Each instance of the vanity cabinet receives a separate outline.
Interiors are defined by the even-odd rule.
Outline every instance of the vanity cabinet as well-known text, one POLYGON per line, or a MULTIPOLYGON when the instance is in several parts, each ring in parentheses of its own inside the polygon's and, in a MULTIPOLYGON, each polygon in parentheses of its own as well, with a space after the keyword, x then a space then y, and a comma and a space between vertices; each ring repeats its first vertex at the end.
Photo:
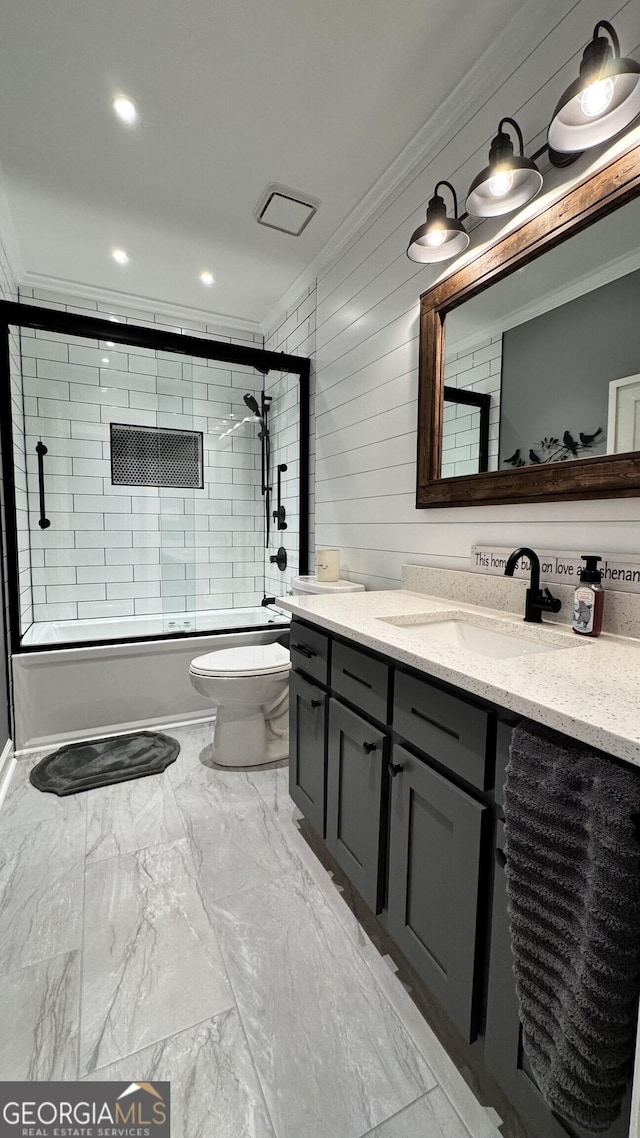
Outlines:
POLYGON ((387 734, 331 697, 329 704, 329 717, 327 763, 326 843, 331 853, 374 913, 380 912, 382 888, 383 816, 383 784, 388 762, 390 742, 387 734))
POLYGON ((473 797, 474 788, 483 790, 492 777, 488 746, 492 717, 485 707, 403 670, 364 650, 294 621, 291 636, 292 650, 290 794, 366 903, 385 923, 392 937, 467 1041, 476 1037, 477 1025, 479 970, 476 948, 481 917, 480 886, 482 859, 490 859, 491 851, 483 837, 490 812, 485 803, 473 797), (328 694, 309 675, 326 678, 328 694))
POLYGON ((479 895, 482 831, 487 808, 402 746, 395 746, 393 754, 389 857, 388 931, 467 1041, 475 1039, 477 1003, 476 949, 479 915, 479 895))
MULTIPOLYGON (((360 647, 294 619, 291 632, 290 735, 290 794, 370 909, 375 913, 420 979, 472 1049, 468 1053, 490 1073, 515 1108, 532 1138, 587 1138, 586 1133, 555 1116, 542 1099, 523 1049, 512 964, 504 868, 503 792, 511 733, 520 717, 360 647)), ((603 1138, 629 1138, 630 1095, 621 1116, 603 1138)))

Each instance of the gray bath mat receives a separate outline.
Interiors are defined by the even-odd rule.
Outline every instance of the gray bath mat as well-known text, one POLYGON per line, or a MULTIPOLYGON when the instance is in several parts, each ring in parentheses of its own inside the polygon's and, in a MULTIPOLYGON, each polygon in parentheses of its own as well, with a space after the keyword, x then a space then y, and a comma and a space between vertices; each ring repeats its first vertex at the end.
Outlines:
POLYGON ((95 741, 70 744, 41 760, 30 772, 30 781, 39 790, 62 796, 162 772, 177 758, 181 747, 176 740, 162 733, 142 731, 134 734, 111 737, 95 741))

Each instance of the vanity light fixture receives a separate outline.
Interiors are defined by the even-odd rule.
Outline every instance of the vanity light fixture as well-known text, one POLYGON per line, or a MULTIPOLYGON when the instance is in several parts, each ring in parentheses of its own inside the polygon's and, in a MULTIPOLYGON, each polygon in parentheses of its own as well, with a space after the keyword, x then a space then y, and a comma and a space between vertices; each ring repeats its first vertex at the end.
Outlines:
POLYGON ((516 120, 506 117, 499 122, 498 132, 492 141, 489 156, 489 163, 473 181, 466 200, 466 208, 469 214, 480 217, 498 216, 509 213, 519 208, 535 197, 542 187, 543 179, 533 159, 525 157, 523 137, 516 120), (513 140, 503 128, 508 123, 517 134, 520 152, 515 156, 513 140))
POLYGON ((470 239, 462 222, 458 217, 458 204, 455 189, 448 181, 440 181, 436 184, 434 194, 427 205, 426 222, 417 228, 412 235, 407 251, 408 258, 418 263, 437 263, 459 255, 468 247, 470 239), (454 217, 448 216, 444 200, 438 193, 440 186, 446 186, 452 193, 454 205, 454 217))
POLYGON ((128 254, 124 250, 120 249, 114 249, 112 252, 112 256, 115 261, 120 265, 124 265, 128 263, 129 259, 128 254))
POLYGON ((111 101, 114 111, 121 121, 128 125, 133 125, 136 121, 138 116, 136 107, 132 100, 125 96, 117 96, 111 101))
POLYGON ((612 25, 607 20, 600 20, 595 26, 592 38, 584 50, 579 76, 564 92, 555 109, 548 131, 548 144, 550 149, 561 153, 583 151, 612 139, 630 125, 640 113, 640 64, 629 58, 621 57, 618 37, 612 25), (598 33, 604 31, 609 39, 598 33))

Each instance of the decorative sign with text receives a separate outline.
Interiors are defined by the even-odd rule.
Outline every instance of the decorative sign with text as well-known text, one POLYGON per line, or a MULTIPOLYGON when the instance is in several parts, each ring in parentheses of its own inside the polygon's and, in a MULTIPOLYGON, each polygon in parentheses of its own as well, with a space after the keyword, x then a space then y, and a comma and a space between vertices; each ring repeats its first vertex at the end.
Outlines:
MULTIPOLYGON (((621 591, 640 592, 640 557, 623 554, 603 554, 599 567, 602 572, 602 586, 621 591)), ((571 552, 536 550, 540 561, 541 576, 546 582, 578 584, 581 568, 585 567, 580 553, 571 552)), ((471 546, 471 571, 494 575, 502 575, 512 549, 504 547, 471 546)), ((517 578, 529 578, 530 570, 528 558, 522 557, 514 574, 517 578)), ((585 553, 598 552, 585 549, 585 553)))

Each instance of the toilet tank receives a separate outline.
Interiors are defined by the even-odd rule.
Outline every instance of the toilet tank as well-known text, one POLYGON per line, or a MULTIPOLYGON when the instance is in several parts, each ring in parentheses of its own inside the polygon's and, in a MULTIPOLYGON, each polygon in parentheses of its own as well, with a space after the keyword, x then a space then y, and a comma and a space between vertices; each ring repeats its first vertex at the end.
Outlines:
POLYGON ((297 576, 292 579, 291 586, 293 595, 312 594, 328 594, 364 591, 364 585, 344 580, 340 580, 329 582, 321 582, 311 575, 306 576, 297 576))

